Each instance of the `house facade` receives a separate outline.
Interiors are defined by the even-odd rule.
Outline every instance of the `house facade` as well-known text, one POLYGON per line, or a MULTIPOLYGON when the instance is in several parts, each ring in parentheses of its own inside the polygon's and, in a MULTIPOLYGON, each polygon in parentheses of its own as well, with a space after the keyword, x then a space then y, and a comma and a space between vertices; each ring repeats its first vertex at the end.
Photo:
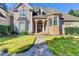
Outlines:
MULTIPOLYGON (((64 28, 67 27, 74 26, 75 28, 75 26, 79 27, 78 23, 79 25, 79 18, 77 18, 77 17, 66 14, 60 12, 49 8, 35 7, 31 7, 29 4, 25 3, 20 3, 16 5, 14 9, 13 7, 13 11, 12 9, 8 14, 10 14, 6 17, 8 17, 8 21, 6 20, 7 18, 4 19, 8 22, 9 25, 13 25, 14 29, 14 31, 18 33, 21 32, 28 32, 30 34, 44 34, 57 35, 61 35, 65 34, 64 28)), ((4 20, 3 23, 5 23, 4 20)))
POLYGON ((30 5, 26 4, 19 4, 14 8, 13 12, 14 24, 14 31, 18 32, 22 32, 22 31, 35 34, 50 34, 55 35, 64 34, 64 33, 63 30, 64 32, 63 28, 63 24, 59 24, 62 22, 62 14, 59 12, 52 10, 46 10, 42 8, 32 8, 30 5), (34 14, 35 13, 37 14, 34 14))

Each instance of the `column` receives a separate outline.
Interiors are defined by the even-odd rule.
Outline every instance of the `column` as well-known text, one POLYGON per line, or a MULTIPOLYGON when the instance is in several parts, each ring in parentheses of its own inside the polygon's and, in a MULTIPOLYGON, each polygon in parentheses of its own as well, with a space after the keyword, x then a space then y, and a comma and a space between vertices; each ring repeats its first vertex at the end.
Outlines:
POLYGON ((35 21, 35 33, 37 33, 37 21, 35 21))
POLYGON ((44 19, 43 22, 42 32, 44 32, 44 19))
POLYGON ((46 32, 48 32, 48 22, 47 20, 46 27, 46 32))
POLYGON ((64 25, 62 25, 63 29, 62 27, 63 31, 62 29, 63 35, 65 35, 65 30, 64 32, 65 28, 64 30, 64 25))

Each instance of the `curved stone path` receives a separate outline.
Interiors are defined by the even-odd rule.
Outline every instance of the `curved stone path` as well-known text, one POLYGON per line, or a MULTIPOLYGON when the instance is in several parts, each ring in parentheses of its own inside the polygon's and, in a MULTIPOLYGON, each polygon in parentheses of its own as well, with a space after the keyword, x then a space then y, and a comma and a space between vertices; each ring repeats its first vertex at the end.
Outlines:
MULTIPOLYGON (((36 40, 34 44, 29 50, 22 53, 10 55, 13 56, 52 56, 53 54, 48 50, 48 46, 44 43, 44 39, 43 36, 37 36, 36 40)), ((3 57, 5 55, 6 56, 9 54, 3 54, 3 57)))

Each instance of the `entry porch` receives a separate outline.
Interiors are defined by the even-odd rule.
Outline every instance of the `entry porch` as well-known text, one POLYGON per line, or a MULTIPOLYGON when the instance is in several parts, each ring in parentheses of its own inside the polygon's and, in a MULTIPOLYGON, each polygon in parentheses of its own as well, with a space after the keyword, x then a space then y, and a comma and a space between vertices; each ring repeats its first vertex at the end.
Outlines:
POLYGON ((48 24, 46 19, 37 19, 33 20, 33 33, 36 34, 47 34, 48 32, 48 24))

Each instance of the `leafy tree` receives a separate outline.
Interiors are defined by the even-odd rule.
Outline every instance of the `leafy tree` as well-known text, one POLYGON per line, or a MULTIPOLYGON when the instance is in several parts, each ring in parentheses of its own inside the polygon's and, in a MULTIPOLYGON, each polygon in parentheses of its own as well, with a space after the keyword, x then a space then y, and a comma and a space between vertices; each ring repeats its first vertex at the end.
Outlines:
POLYGON ((79 10, 73 10, 71 9, 68 14, 78 17, 79 17, 79 10))
POLYGON ((74 10, 71 9, 69 12, 69 14, 74 15, 74 10))

